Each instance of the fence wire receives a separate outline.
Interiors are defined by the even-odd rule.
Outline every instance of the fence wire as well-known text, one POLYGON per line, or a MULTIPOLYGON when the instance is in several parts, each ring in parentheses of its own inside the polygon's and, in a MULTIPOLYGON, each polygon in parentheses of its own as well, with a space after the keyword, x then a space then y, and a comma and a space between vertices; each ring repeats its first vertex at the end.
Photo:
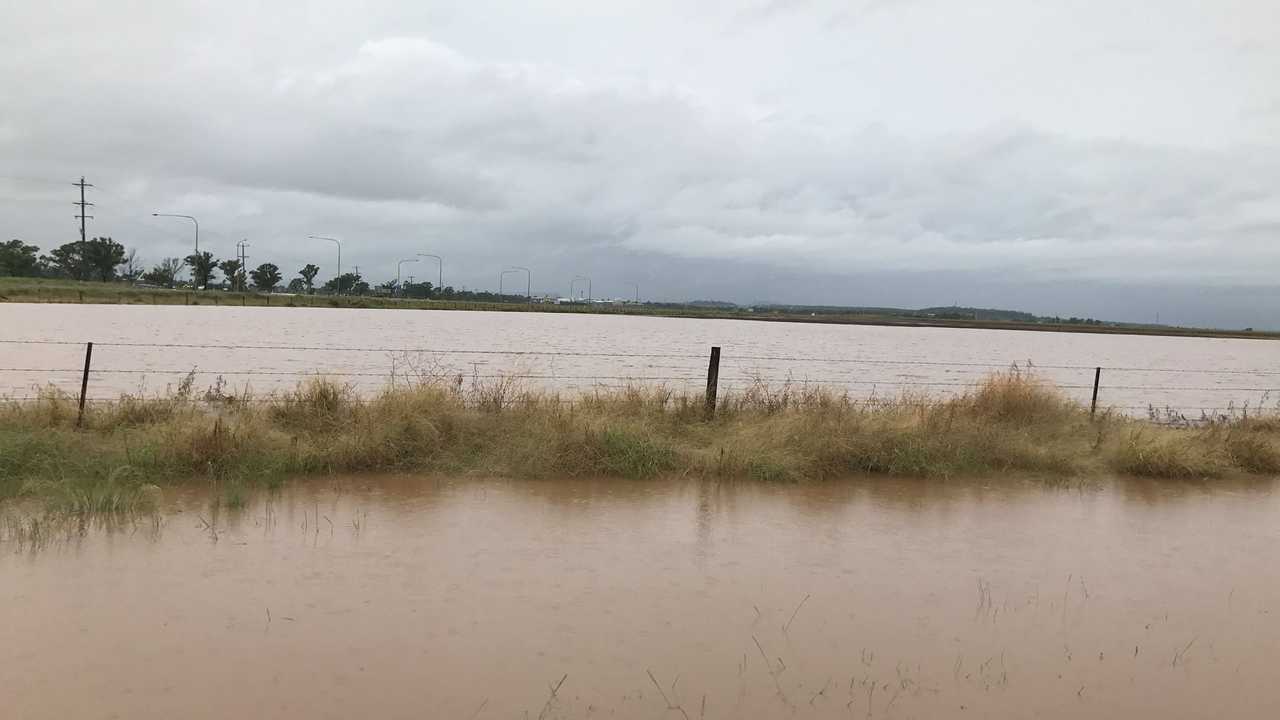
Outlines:
MULTIPOLYGON (((95 349, 129 349, 128 361, 139 361, 137 350, 193 350, 231 360, 225 369, 111 366, 121 359, 115 352, 94 359, 103 366, 89 367, 89 402, 104 402, 102 384, 121 394, 120 386, 93 380, 114 377, 165 378, 216 377, 219 389, 223 378, 244 378, 246 393, 253 378, 260 378, 275 390, 292 388, 288 381, 319 377, 346 379, 354 388, 374 388, 421 380, 528 381, 547 391, 622 388, 638 385, 700 384, 706 381, 707 354, 688 352, 617 352, 430 347, 357 347, 337 345, 234 344, 159 342, 94 342, 95 349), (250 351, 258 354, 276 352, 391 354, 390 369, 376 370, 377 364, 362 360, 356 367, 294 369, 275 367, 236 367, 235 354, 250 351), (634 373, 584 372, 586 364, 599 366, 609 359, 624 367, 639 361, 645 365, 634 373), (496 370, 500 360, 551 363, 552 368, 496 370), (414 365, 413 356, 427 356, 429 372, 414 365), (664 365, 647 361, 673 361, 685 362, 664 365), (554 367, 565 362, 570 368, 554 367)), ((887 402, 878 393, 920 391, 952 396, 976 387, 984 376, 1001 371, 1042 373, 1059 390, 1088 394, 1097 365, 998 360, 940 360, 804 356, 745 352, 739 355, 729 346, 719 357, 728 370, 718 376, 723 390, 730 391, 759 387, 809 387, 869 393, 869 398, 850 402, 872 404, 887 402), (867 376, 855 367, 904 370, 895 376, 867 376), (754 364, 771 364, 782 367, 749 367, 754 364)), ((1268 386, 1266 378, 1280 377, 1280 371, 1266 369, 1114 366, 1102 365, 1101 407, 1122 412, 1171 413, 1207 413, 1234 412, 1264 404, 1280 385, 1268 386), (1133 382, 1133 375, 1191 376, 1253 379, 1247 384, 1178 384, 1133 382), (1106 403, 1108 393, 1121 393, 1114 406, 1106 403), (1199 404, 1187 402, 1187 394, 1202 394, 1199 404), (1120 373, 1120 382, 1108 382, 1120 373)), ((26 390, 43 386, 78 392, 83 367, 0 366, 0 397, 11 402, 31 402, 42 395, 4 393, 4 378, 23 374, 26 390)), ((0 346, 53 346, 83 348, 84 342, 35 339, 0 339, 0 346)), ((249 402, 276 402, 278 397, 252 398, 249 402)), ((10 393, 20 392, 24 385, 9 384, 10 393)), ((899 397, 894 404, 911 404, 910 397, 899 397)))

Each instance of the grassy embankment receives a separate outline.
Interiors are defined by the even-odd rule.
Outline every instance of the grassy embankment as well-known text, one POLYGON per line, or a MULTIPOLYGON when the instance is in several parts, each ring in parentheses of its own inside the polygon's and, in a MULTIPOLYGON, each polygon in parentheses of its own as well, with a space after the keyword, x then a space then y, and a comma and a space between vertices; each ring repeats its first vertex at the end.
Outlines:
POLYGON ((880 474, 944 479, 1017 472, 1057 483, 1115 473, 1162 478, 1197 478, 1280 473, 1280 418, 1270 415, 1177 429, 1104 413, 1097 417, 1031 376, 1002 374, 987 379, 960 398, 933 401, 912 396, 870 405, 808 387, 754 388, 724 399, 714 420, 705 420, 700 398, 678 395, 661 388, 638 388, 584 395, 569 403, 554 395, 521 391, 505 381, 465 390, 460 383, 431 381, 361 400, 341 385, 317 378, 284 395, 208 403, 181 396, 161 400, 126 397, 92 406, 82 430, 75 429, 76 407, 71 398, 51 393, 38 402, 0 404, 0 498, 43 499, 51 510, 88 513, 143 507, 162 487, 188 483, 209 483, 230 506, 244 503, 246 492, 316 475, 389 471, 518 477, 600 476, 633 479, 673 474, 702 478, 796 481, 880 474))
POLYGON ((226 292, 221 290, 195 291, 178 289, 136 288, 127 284, 0 277, 0 302, 27 303, 83 303, 94 304, 247 306, 391 309, 478 310, 492 311, 578 313, 837 324, 884 326, 1023 330, 1082 333, 1263 339, 1280 339, 1280 333, 1141 325, 1086 325, 1082 324, 936 318, 868 312, 825 312, 813 314, 772 309, 753 310, 653 304, 602 305, 422 300, 368 296, 298 295, 226 292))

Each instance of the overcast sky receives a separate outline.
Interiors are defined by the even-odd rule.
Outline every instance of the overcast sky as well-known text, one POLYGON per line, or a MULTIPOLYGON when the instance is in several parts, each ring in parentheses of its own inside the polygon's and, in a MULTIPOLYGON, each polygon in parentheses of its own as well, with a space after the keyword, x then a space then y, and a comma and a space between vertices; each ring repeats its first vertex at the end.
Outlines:
MULTIPOLYGON (((1273 0, 745 0, 738 2, 492 0, 310 3, 305 9, 260 2, 6 1, 0 2, 0 234, 48 247, 77 238, 72 180, 85 174, 97 206, 89 231, 137 247, 147 262, 189 253, 191 227, 150 212, 186 213, 200 217, 202 248, 231 257, 236 241, 248 238, 252 263, 276 261, 288 276, 309 260, 333 273, 333 248, 306 235, 342 237, 345 263, 374 281, 395 277, 396 260, 429 251, 445 257, 446 284, 493 289, 504 264, 531 267, 535 292, 567 293, 572 275, 590 275, 596 295, 630 295, 635 281, 647 298, 883 305, 982 304, 1056 314, 1238 326, 1280 327, 1280 4, 1273 0)), ((405 265, 420 278, 434 279, 434 266, 405 265)))

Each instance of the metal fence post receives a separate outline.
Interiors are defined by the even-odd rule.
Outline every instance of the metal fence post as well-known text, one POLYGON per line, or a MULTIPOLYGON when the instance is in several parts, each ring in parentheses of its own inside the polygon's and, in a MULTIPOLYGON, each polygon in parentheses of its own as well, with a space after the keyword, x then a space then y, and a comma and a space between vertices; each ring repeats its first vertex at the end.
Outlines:
POLYGON ((718 380, 720 353, 721 348, 718 346, 713 346, 711 350, 707 375, 706 396, 706 414, 709 419, 714 416, 716 408, 718 385, 718 380))
POLYGON ((93 342, 87 342, 81 388, 79 399, 79 408, 76 426, 78 429, 82 425, 85 407, 88 381, 91 363, 91 359, 93 346, 93 342))
POLYGON ((1095 367, 1095 376, 1093 386, 1091 405, 1090 413, 1092 418, 1096 411, 1100 379, 1101 367, 1095 367))

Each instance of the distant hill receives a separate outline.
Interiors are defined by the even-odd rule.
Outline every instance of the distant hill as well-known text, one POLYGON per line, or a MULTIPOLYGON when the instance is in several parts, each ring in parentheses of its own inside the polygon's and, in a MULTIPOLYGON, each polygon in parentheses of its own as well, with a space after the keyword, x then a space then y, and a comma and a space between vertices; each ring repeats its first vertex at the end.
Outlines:
POLYGON ((1029 312, 994 308, 982 308, 962 306, 941 306, 916 309, 884 307, 770 304, 752 305, 758 311, 765 312, 821 315, 828 314, 848 314, 895 317, 977 321, 982 322, 1008 322, 1054 324, 1104 324, 1098 320, 1074 317, 1068 318, 1035 315, 1029 312))
POLYGON ((692 307, 722 309, 733 309, 738 307, 737 303, 715 300, 693 300, 683 304, 692 307))
POLYGON ((915 311, 918 314, 931 317, 990 321, 1036 322, 1042 319, 1030 313, 1019 311, 999 309, 951 306, 925 308, 915 311))

